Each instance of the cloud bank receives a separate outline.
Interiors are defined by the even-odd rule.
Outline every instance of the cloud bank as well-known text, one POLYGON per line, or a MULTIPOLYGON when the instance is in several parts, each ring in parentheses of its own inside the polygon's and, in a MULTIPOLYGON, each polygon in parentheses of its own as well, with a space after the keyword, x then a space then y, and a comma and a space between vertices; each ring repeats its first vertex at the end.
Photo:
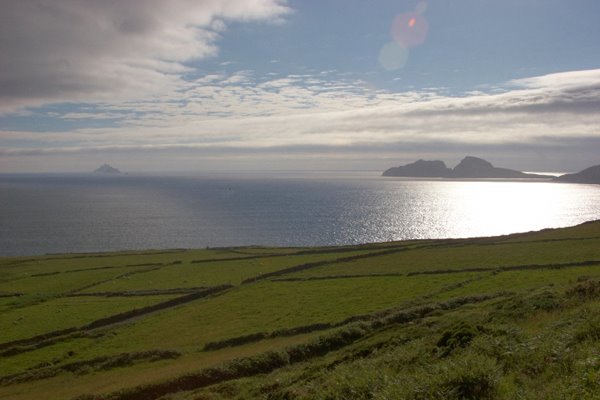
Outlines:
POLYGON ((91 0, 21 1, 0 3, 0 112, 7 116, 21 115, 65 123, 66 129, 0 129, 0 157, 4 158, 3 170, 20 169, 17 159, 64 156, 65 160, 92 154, 180 154, 225 157, 277 155, 348 157, 399 154, 413 158, 431 153, 464 149, 502 149, 509 154, 518 148, 553 153, 586 149, 600 140, 600 69, 564 72, 509 81, 480 91, 449 95, 442 90, 389 91, 336 71, 314 71, 305 74, 259 75, 251 70, 228 71, 237 64, 227 61, 220 63, 230 68, 201 75, 192 62, 218 54, 218 38, 232 21, 280 23, 292 10, 281 0, 176 0, 167 2, 160 0, 127 0, 108 2, 91 0), (47 108, 52 104, 65 106, 57 109, 47 108))
POLYGON ((183 85, 182 75, 190 70, 184 62, 215 55, 217 51, 215 42, 229 21, 264 21, 277 22, 290 11, 282 0, 171 0, 123 0, 117 1, 71 0, 40 1, 36 0, 3 1, 0 5, 0 113, 52 102, 91 102, 140 99, 178 91, 183 85))
POLYGON ((251 149, 256 148, 286 146, 347 146, 371 144, 445 142, 483 144, 531 143, 552 137, 573 139, 599 136, 600 116, 600 70, 568 72, 509 82, 501 93, 469 93, 462 96, 446 96, 431 92, 392 93, 368 88, 361 82, 323 80, 314 76, 292 76, 259 82, 246 72, 223 76, 209 76, 187 84, 187 90, 174 101, 116 104, 104 107, 104 114, 97 111, 63 114, 64 119, 121 118, 119 126, 110 128, 85 128, 64 132, 0 132, 0 139, 29 141, 28 149, 4 149, 4 154, 18 154, 31 151, 30 147, 37 142, 52 152, 74 148, 122 146, 148 148, 220 146, 251 149))

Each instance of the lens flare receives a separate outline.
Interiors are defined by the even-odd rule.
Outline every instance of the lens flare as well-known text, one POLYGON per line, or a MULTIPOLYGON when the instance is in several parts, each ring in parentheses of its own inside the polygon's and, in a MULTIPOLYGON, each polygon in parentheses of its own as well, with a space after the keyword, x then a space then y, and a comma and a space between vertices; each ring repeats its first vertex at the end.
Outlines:
POLYGON ((423 15, 427 9, 427 5, 426 0, 422 0, 417 3, 415 10, 397 15, 393 20, 390 33, 394 41, 386 44, 380 49, 378 60, 381 66, 389 71, 401 68, 406 64, 409 54, 409 48, 421 45, 426 39, 429 26, 427 21, 423 15))
POLYGON ((390 42, 385 44, 380 51, 378 60, 383 68, 389 71, 396 70, 402 68, 406 64, 408 57, 408 50, 403 47, 399 44, 395 42, 390 42))
POLYGON ((428 29, 428 24, 423 15, 415 12, 401 14, 395 17, 391 28, 391 34, 395 41, 403 47, 408 48, 417 46, 423 43, 427 37, 428 29))

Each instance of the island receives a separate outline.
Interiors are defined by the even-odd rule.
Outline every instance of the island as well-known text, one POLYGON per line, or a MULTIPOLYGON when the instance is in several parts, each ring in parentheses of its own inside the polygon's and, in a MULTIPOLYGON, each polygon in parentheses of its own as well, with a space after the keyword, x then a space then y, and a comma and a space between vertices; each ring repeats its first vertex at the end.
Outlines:
POLYGON ((108 174, 120 174, 121 172, 120 170, 111 166, 107 164, 104 164, 98 168, 93 172, 95 173, 108 174))
POLYGON ((452 169, 448 168, 444 162, 439 160, 431 161, 427 161, 421 159, 413 163, 402 166, 393 167, 383 172, 383 176, 419 177, 451 177, 453 173, 452 169))
POLYGON ((433 161, 419 160, 413 163, 402 166, 391 168, 383 172, 382 176, 403 177, 428 177, 432 178, 475 179, 550 179, 554 177, 548 175, 534 174, 530 174, 511 169, 495 167, 489 162, 483 159, 471 156, 467 156, 453 169, 448 168, 444 162, 439 160, 433 161))
POLYGON ((575 183, 579 183, 600 184, 600 165, 596 165, 583 170, 577 173, 562 175, 553 179, 557 182, 575 183))
POLYGON ((513 169, 495 167, 489 162, 480 158, 470 156, 466 156, 453 170, 453 178, 484 178, 525 179, 551 179, 553 176, 545 175, 524 173, 513 169))

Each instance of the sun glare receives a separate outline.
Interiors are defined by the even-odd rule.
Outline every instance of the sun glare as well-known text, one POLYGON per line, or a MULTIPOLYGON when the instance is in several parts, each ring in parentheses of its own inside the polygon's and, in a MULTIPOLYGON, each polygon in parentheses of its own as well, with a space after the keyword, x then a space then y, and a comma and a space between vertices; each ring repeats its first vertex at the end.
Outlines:
POLYGON ((398 14, 393 20, 390 32, 395 41, 405 48, 415 47, 423 44, 426 39, 428 31, 428 23, 423 15, 413 12, 398 14))

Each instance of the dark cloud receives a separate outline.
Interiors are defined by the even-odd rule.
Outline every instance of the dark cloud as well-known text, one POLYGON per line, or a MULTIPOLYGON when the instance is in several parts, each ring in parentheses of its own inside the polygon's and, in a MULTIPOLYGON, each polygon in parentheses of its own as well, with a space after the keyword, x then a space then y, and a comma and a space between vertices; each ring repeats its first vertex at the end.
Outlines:
POLYGON ((0 2, 0 110, 7 112, 22 107, 51 103, 127 99, 139 99, 150 94, 176 90, 180 81, 180 73, 185 70, 182 61, 215 54, 217 33, 211 26, 218 20, 266 20, 278 18, 289 10, 280 0, 259 0, 250 2, 243 0, 174 0, 170 1, 154 0, 139 1, 135 0, 105 1, 87 0, 21 0, 0 2))

